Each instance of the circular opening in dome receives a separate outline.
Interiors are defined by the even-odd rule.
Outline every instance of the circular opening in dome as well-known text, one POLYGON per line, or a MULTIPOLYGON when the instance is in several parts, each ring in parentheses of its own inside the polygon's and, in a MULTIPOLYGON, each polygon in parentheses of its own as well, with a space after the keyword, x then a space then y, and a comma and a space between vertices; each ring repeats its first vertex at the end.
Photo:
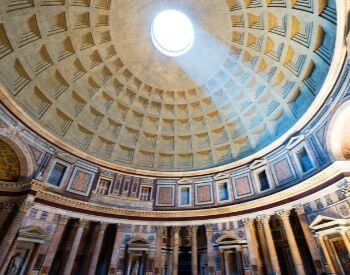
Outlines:
POLYGON ((194 29, 192 23, 188 17, 183 13, 179 11, 175 10, 166 10, 157 14, 153 21, 151 29, 151 33, 152 41, 157 50, 163 54, 172 57, 176 57, 182 55, 186 53, 190 50, 193 45, 195 37, 194 33, 194 29))

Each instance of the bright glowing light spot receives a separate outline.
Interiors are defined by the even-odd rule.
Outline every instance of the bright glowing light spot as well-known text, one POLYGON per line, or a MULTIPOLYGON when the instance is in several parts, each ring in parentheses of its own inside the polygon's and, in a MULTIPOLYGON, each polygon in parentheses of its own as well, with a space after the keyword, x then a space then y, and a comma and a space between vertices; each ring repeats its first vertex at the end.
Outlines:
POLYGON ((189 51, 193 45, 195 37, 194 33, 194 29, 192 24, 188 17, 183 13, 176 10, 166 10, 161 12, 157 15, 153 21, 151 29, 151 33, 152 41, 155 47, 163 54, 172 57, 174 57, 182 55, 189 51))

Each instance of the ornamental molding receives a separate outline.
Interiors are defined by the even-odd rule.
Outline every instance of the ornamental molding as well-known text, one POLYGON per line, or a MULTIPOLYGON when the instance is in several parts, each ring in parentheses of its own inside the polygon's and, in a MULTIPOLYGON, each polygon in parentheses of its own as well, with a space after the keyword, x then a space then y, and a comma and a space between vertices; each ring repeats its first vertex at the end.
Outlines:
POLYGON ((91 218, 97 217, 102 218, 106 217, 118 219, 145 221, 150 220, 162 222, 163 221, 182 221, 186 220, 195 221, 199 221, 205 219, 207 223, 211 218, 217 221, 218 217, 229 217, 238 216, 251 213, 259 214, 259 209, 271 209, 277 205, 280 211, 284 200, 292 198, 296 196, 301 196, 309 191, 313 193, 309 196, 315 195, 313 191, 315 187, 321 186, 326 182, 339 176, 346 176, 343 174, 350 171, 350 162, 340 161, 333 164, 314 176, 295 186, 268 196, 239 204, 222 207, 205 209, 174 211, 157 211, 135 210, 106 206, 100 204, 82 201, 67 197, 50 191, 46 184, 34 180, 32 183, 32 188, 36 193, 36 202, 53 208, 59 211, 70 211, 74 214, 80 214, 91 215, 91 218))

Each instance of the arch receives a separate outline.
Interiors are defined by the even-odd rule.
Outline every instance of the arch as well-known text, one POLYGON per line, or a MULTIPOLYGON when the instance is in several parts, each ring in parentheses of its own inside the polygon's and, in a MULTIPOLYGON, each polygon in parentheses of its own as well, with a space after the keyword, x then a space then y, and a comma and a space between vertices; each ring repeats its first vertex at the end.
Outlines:
POLYGON ((327 135, 327 147, 335 158, 335 159, 340 160, 350 159, 350 126, 349 128, 350 122, 350 101, 345 101, 337 110, 332 118, 328 128, 327 135))
POLYGON ((220 236, 216 241, 217 244, 228 244, 235 243, 237 241, 236 238, 233 237, 233 236, 225 234, 225 235, 220 236))
MULTIPOLYGON (((0 141, 8 147, 9 152, 12 151, 14 155, 18 159, 19 173, 17 179, 15 177, 11 180, 6 181, 17 181, 17 180, 31 178, 34 173, 35 166, 33 157, 30 151, 27 147, 25 143, 16 135, 13 132, 6 129, 0 129, 0 141)), ((0 179, 1 180, 7 180, 5 179, 0 179)))

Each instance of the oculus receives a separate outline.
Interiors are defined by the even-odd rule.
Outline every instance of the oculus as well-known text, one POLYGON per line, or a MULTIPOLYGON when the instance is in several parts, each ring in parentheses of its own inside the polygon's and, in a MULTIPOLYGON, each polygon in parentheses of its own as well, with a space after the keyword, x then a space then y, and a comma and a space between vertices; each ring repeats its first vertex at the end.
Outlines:
POLYGON ((192 47, 195 39, 195 35, 193 26, 191 20, 183 13, 179 11, 175 10, 164 10, 157 14, 154 19, 152 23, 151 30, 151 34, 152 42, 158 51, 163 54, 170 57, 177 57, 183 55, 189 51, 192 47))

